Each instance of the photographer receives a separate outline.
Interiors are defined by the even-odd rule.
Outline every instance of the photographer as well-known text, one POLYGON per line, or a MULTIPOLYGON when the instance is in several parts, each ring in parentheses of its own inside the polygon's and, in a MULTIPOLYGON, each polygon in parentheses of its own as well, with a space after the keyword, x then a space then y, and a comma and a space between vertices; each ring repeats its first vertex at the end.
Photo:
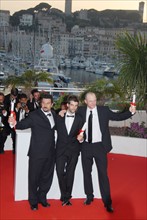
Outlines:
POLYGON ((40 93, 37 89, 33 89, 31 92, 30 98, 27 103, 28 107, 30 111, 33 111, 39 108, 40 108, 40 93))
POLYGON ((17 104, 15 109, 16 115, 16 120, 19 121, 20 121, 28 116, 29 112, 29 110, 27 104, 28 99, 27 101, 27 95, 25 93, 21 93, 23 94, 20 94, 19 102, 17 104))
POLYGON ((5 98, 4 94, 0 92, 0 154, 3 154, 4 152, 4 145, 8 135, 6 127, 8 126, 8 114, 5 107, 4 102, 4 98, 5 98))

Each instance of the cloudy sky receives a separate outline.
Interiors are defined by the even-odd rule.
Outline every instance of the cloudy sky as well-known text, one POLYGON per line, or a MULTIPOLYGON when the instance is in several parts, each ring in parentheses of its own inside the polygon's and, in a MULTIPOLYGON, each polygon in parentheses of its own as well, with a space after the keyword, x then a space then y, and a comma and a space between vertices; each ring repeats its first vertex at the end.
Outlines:
MULTIPOLYGON (((83 9, 95 9, 99 11, 106 9, 116 9, 134 10, 138 10, 139 6, 139 3, 141 0, 72 0, 72 12, 83 9)), ((0 9, 3 10, 9 10, 12 16, 13 13, 22 9, 27 9, 33 7, 42 2, 45 2, 49 4, 54 8, 57 8, 63 11, 64 11, 65 7, 65 0, 55 0, 51 1, 41 0, 43 1, 37 0, 34 1, 30 0, 0 0, 0 9)), ((147 5, 147 0, 143 0, 145 2, 144 13, 144 22, 147 22, 147 9, 146 11, 147 5)))

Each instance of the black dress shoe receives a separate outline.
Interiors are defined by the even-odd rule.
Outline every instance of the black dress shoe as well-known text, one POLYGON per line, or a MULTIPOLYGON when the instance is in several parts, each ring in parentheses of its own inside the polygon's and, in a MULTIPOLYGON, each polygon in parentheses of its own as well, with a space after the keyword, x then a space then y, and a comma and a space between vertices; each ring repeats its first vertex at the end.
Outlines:
POLYGON ((114 210, 112 206, 113 205, 107 205, 105 206, 107 211, 108 212, 112 212, 110 213, 114 212, 114 210))
POLYGON ((60 202, 61 200, 62 202, 66 199, 65 198, 61 196, 60 198, 60 202))
POLYGON ((50 207, 50 204, 47 202, 38 202, 44 207, 50 207))
POLYGON ((91 203, 92 201, 93 203, 93 198, 89 199, 88 197, 84 202, 84 205, 90 205, 91 203))
POLYGON ((71 206, 72 204, 69 200, 65 200, 64 202, 63 200, 62 206, 71 206))
POLYGON ((38 205, 37 204, 29 206, 31 207, 31 210, 36 211, 34 210, 38 210, 38 205))

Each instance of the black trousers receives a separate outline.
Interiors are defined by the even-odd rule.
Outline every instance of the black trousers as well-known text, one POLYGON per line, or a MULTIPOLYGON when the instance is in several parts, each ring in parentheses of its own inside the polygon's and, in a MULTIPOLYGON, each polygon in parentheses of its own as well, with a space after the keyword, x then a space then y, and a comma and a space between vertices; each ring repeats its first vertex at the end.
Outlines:
POLYGON ((46 196, 50 188, 52 183, 54 170, 55 158, 53 154, 52 154, 47 158, 34 158, 30 157, 29 160, 29 174, 28 178, 29 194, 29 203, 32 205, 38 204, 38 202, 46 202, 46 196))
POLYGON ((82 145, 82 149, 81 153, 82 163, 84 178, 84 187, 85 193, 87 196, 87 198, 91 199, 94 197, 93 192, 92 175, 92 166, 95 159, 96 166, 98 171, 98 178, 100 190, 102 198, 104 205, 110 205, 112 202, 110 192, 110 186, 108 177, 107 172, 107 154, 101 142, 95 143, 90 143, 84 142, 82 145))
POLYGON ((7 135, 7 132, 5 128, 0 128, 0 152, 1 154, 4 150, 4 145, 6 141, 8 133, 7 135))
POLYGON ((72 191, 74 179, 75 170, 78 160, 79 152, 73 152, 67 151, 69 152, 66 152, 62 155, 56 158, 56 168, 59 185, 62 200, 69 200, 72 196, 72 191))

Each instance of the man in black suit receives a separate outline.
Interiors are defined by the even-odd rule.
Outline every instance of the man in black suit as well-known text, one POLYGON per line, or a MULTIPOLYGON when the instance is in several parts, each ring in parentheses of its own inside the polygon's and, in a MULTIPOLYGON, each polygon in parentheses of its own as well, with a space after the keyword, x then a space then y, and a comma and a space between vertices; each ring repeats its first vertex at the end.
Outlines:
MULTIPOLYGON (((14 104, 14 113, 18 102, 19 102, 19 92, 17 88, 12 88, 10 94, 6 95, 4 101, 4 103, 6 107, 8 114, 9 116, 11 112, 11 105, 14 104)), ((7 129, 7 133, 10 134, 11 134, 12 142, 13 154, 15 154, 15 149, 16 141, 15 143, 16 137, 16 133, 14 128, 11 128, 8 124, 7 129)))
POLYGON ((92 172, 93 158, 95 161, 98 172, 100 190, 103 202, 105 207, 108 212, 113 212, 112 201, 110 192, 110 188, 109 181, 107 173, 107 154, 112 148, 110 135, 108 125, 110 120, 114 120, 119 121, 127 119, 131 117, 135 113, 136 109, 131 105, 128 111, 121 113, 115 113, 110 110, 107 106, 97 106, 96 104, 97 102, 95 93, 88 92, 85 97, 85 102, 87 106, 83 106, 79 107, 78 112, 83 119, 87 124, 85 132, 84 142, 82 144, 81 157, 82 155, 82 163, 84 178, 84 187, 87 198, 84 202, 85 205, 90 205, 94 198, 93 192, 93 188, 91 172, 92 172))
POLYGON ((40 106, 40 91, 39 93, 38 89, 33 89, 31 92, 30 98, 27 103, 28 109, 29 107, 29 111, 33 111, 39 108, 40 106))
POLYGON ((4 104, 4 99, 5 97, 3 93, 1 91, 0 94, 0 154, 4 154, 4 148, 5 142, 7 138, 8 134, 7 130, 8 124, 8 113, 4 104))
POLYGON ((20 121, 28 116, 29 112, 29 110, 27 104, 27 95, 25 93, 21 93, 23 94, 20 94, 19 101, 16 106, 15 110, 16 114, 16 121, 20 121))
POLYGON ((82 122, 82 118, 77 114, 76 115, 76 111, 78 107, 79 101, 77 97, 73 95, 70 95, 67 101, 67 111, 64 116, 65 117, 62 117, 58 115, 57 118, 57 133, 56 154, 56 167, 59 184, 61 195, 62 206, 68 205, 66 206, 72 205, 70 201, 70 199, 72 196, 72 190, 74 178, 75 169, 78 161, 78 157, 80 152, 80 144, 78 140, 77 141, 77 137, 81 128, 83 124, 82 122))
POLYGON ((43 94, 41 102, 41 108, 29 113, 28 117, 18 122, 13 118, 9 117, 9 123, 14 126, 16 126, 16 129, 24 129, 31 128, 31 136, 30 145, 28 153, 29 159, 29 202, 32 210, 38 210, 38 203, 42 204, 43 207, 48 207, 51 205, 47 201, 46 196, 50 188, 52 183, 54 167, 55 159, 55 139, 54 135, 55 127, 56 114, 51 109, 53 104, 53 100, 52 96, 48 94, 43 94))

